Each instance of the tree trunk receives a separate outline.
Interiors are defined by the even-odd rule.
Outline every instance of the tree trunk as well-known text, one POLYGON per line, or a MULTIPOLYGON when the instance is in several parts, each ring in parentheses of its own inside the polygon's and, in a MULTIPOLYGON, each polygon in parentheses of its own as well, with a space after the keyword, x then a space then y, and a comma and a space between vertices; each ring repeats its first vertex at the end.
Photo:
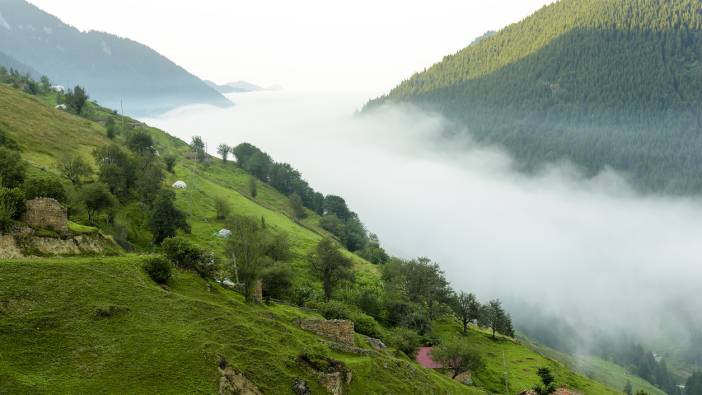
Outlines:
POLYGON ((463 333, 466 334, 467 332, 468 320, 464 319, 463 322, 463 333))

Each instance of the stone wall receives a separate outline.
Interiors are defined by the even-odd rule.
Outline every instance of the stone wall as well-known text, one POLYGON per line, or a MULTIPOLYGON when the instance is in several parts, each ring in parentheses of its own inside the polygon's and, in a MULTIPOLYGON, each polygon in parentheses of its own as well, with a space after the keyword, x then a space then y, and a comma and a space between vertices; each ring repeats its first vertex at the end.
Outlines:
POLYGON ((57 200, 50 198, 37 198, 26 202, 26 210, 21 220, 30 226, 37 228, 41 228, 52 229, 58 232, 68 232, 67 221, 67 210, 57 200))
POLYGON ((326 320, 304 319, 300 319, 295 322, 303 329, 310 331, 318 335, 326 337, 338 342, 350 345, 354 345, 354 325, 352 321, 344 320, 326 320))

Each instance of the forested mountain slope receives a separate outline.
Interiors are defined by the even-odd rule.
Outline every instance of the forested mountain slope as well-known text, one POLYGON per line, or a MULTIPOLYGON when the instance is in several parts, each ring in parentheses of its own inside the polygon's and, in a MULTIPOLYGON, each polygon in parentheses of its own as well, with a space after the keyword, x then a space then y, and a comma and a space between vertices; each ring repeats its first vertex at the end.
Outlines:
POLYGON ((540 10, 531 16, 465 48, 403 82, 387 95, 371 101, 365 110, 387 102, 410 102, 442 113, 464 126, 480 141, 501 144, 514 154, 528 170, 548 161, 570 159, 592 174, 608 165, 629 175, 641 190, 696 193, 702 190, 702 162, 698 154, 702 147, 702 3, 695 0, 621 0, 561 0, 540 10))
MULTIPOLYGON (((161 253, 149 230, 149 204, 124 195, 111 212, 98 215, 94 225, 136 251, 114 257, 78 256, 0 260, 0 345, 0 393, 216 393, 222 375, 218 368, 225 365, 243 374, 264 393, 292 393, 295 380, 304 380, 314 394, 325 392, 318 369, 349 368, 354 377, 343 386, 343 393, 428 393, 443 394, 503 392, 505 370, 509 370, 509 391, 515 393, 538 384, 537 368, 550 367, 558 384, 589 394, 613 394, 617 391, 583 376, 505 336, 494 337, 484 329, 470 327, 465 334, 447 304, 436 303, 435 319, 427 321, 421 299, 406 299, 401 284, 387 282, 393 271, 367 262, 348 251, 341 252, 352 260, 352 279, 341 283, 329 303, 322 298, 320 279, 313 273, 310 257, 320 240, 331 235, 320 226, 321 217, 310 209, 302 220, 291 216, 289 199, 267 184, 259 181, 256 197, 250 195, 251 174, 234 163, 211 157, 199 162, 192 155, 191 146, 163 132, 90 103, 78 116, 55 108, 57 94, 53 92, 33 95, 0 83, 0 133, 15 142, 30 177, 57 178, 71 191, 70 181, 64 178, 64 156, 81 157, 93 168, 102 166, 95 153, 107 147, 121 147, 125 156, 138 158, 136 136, 150 135, 158 164, 174 155, 178 160, 158 186, 170 190, 175 180, 186 180, 188 187, 175 193, 175 206, 186 214, 191 233, 177 232, 184 240, 223 259, 226 241, 214 235, 229 222, 216 217, 218 201, 230 206, 231 214, 255 218, 273 232, 287 234, 291 253, 275 265, 290 267, 292 288, 284 298, 287 303, 260 304, 246 303, 241 293, 225 287, 213 277, 185 268, 174 268, 172 278, 161 287, 144 271, 143 264, 161 253), (444 372, 424 369, 405 355, 418 345, 436 344, 456 338, 483 358, 485 366, 474 374, 471 387, 448 377, 444 372), (355 348, 345 349, 298 327, 295 318, 328 318, 347 318, 356 323, 355 348), (375 351, 361 332, 383 339, 391 347, 375 351), (410 319, 398 324, 388 311, 393 307, 410 319)), ((68 198, 69 218, 86 226, 88 219, 79 204, 68 198)), ((89 175, 76 190, 101 182, 106 173, 89 175)), ((391 269, 401 271, 403 262, 394 262, 391 269)), ((433 272, 437 279, 447 282, 440 272, 433 272)))
POLYGON ((229 101, 201 80, 147 46, 131 40, 96 31, 82 32, 23 0, 1 0, 0 5, 0 15, 3 21, 0 25, 0 51, 50 77, 54 83, 70 87, 79 84, 85 87, 95 99, 107 107, 119 109, 122 102, 128 114, 144 114, 164 111, 183 105, 197 103, 220 105, 231 105, 229 101))

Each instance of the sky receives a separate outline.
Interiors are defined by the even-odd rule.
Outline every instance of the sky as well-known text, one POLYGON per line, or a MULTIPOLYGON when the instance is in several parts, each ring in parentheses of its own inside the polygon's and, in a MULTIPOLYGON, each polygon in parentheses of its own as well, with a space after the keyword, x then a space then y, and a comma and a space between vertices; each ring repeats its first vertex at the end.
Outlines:
POLYGON ((241 79, 265 86, 279 84, 287 89, 329 91, 363 91, 373 95, 381 95, 402 80, 466 46, 475 38, 490 30, 496 30, 522 19, 551 1, 547 0, 493 0, 489 2, 469 0, 396 1, 359 0, 342 2, 323 0, 279 1, 269 0, 244 1, 216 0, 180 1, 167 0, 30 0, 30 2, 81 30, 99 30, 136 40, 153 48, 199 77, 222 83, 241 79))

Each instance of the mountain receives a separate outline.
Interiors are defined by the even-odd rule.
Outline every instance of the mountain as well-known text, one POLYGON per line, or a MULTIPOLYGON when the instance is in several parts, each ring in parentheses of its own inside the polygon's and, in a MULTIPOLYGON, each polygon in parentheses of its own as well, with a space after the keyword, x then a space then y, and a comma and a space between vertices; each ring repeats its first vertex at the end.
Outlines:
POLYGON ((694 194, 702 192, 702 160, 699 155, 702 146, 702 3, 696 0, 629 0, 613 1, 591 0, 562 0, 544 7, 525 19, 463 49, 404 81, 386 95, 368 102, 366 111, 384 103, 412 103, 443 114, 468 130, 479 142, 500 144, 507 149, 528 172, 546 163, 567 159, 577 164, 590 176, 608 166, 625 173, 640 191, 694 194))
POLYGON ((266 88, 261 87, 251 83, 244 81, 237 81, 219 85, 211 81, 207 80, 204 82, 214 89, 223 94, 252 92, 257 91, 266 90, 266 88))
POLYGON ((9 70, 12 69, 17 71, 23 74, 29 74, 33 79, 38 80, 42 75, 31 67, 24 64, 5 54, 0 51, 0 66, 4 67, 9 70))
POLYGON ((210 104, 223 106, 231 104, 227 99, 193 75, 147 46, 128 39, 97 31, 82 32, 64 23, 60 20, 23 0, 1 0, 0 5, 0 51, 48 76, 53 83, 69 87, 79 84, 87 88, 92 97, 107 107, 119 109, 121 102, 127 112, 134 115, 162 112, 179 106, 196 103, 210 104))
MULTIPOLYGON (((164 132, 89 102, 81 117, 55 108, 58 93, 47 90, 31 95, 0 81, 0 153, 7 153, 10 146, 27 164, 27 178, 55 179, 65 188, 69 222, 67 234, 45 229, 27 229, 21 234, 0 232, 0 345, 0 393, 238 393, 222 390, 222 385, 245 382, 269 394, 311 393, 294 389, 307 386, 312 393, 385 394, 452 394, 517 393, 538 383, 537 368, 550 367, 558 383, 584 394, 618 394, 617 390, 593 380, 533 351, 519 340, 499 335, 495 339, 489 329, 470 326, 465 333, 453 315, 443 313, 428 324, 411 300, 394 300, 403 292, 384 283, 383 266, 371 264, 349 250, 339 250, 351 260, 353 276, 327 304, 323 299, 321 282, 311 269, 310 259, 320 240, 331 236, 322 225, 323 217, 308 209, 304 218, 293 217, 290 197, 274 188, 275 182, 255 181, 257 194, 251 193, 252 174, 235 162, 209 157, 199 162, 188 144, 164 132), (216 215, 222 205, 230 207, 228 215, 247 216, 273 235, 283 235, 290 252, 273 265, 286 267, 291 273, 289 292, 264 304, 247 303, 241 291, 224 285, 220 272, 226 270, 225 240, 214 235, 229 223, 216 215), (191 247, 186 256, 195 261, 202 250, 217 256, 215 274, 180 266, 171 266, 172 278, 162 286, 153 281, 143 266, 164 252, 154 245, 149 225, 152 211, 142 199, 154 187, 174 199, 175 209, 187 214, 190 232, 177 232, 191 247), (485 367, 471 376, 471 386, 435 370, 421 368, 408 354, 418 344, 431 344, 458 338, 482 357, 485 367), (96 214, 92 227, 81 196, 99 181, 126 187, 112 211, 96 214), (300 328, 299 320, 321 320, 334 317, 354 321, 353 347, 300 328), (72 247, 71 239, 97 233, 135 250, 111 255, 93 251, 84 255, 55 256, 72 247), (66 165, 81 157, 88 166, 87 174, 75 186, 66 176, 66 165), (388 318, 393 305, 399 315, 412 315, 401 327, 388 318), (421 335, 408 324, 430 325, 429 332, 421 335), (369 333, 389 347, 372 348, 369 333), (26 255, 23 259, 6 258, 13 249, 26 255), (178 179, 187 182, 187 189, 171 188, 178 179), (111 152, 109 161, 96 159, 99 152, 111 152), (170 157, 176 161, 169 171, 164 166, 170 157), (131 167, 133 178, 119 181, 131 167), (329 383, 337 383, 340 390, 329 391, 329 383), (504 381, 506 366, 509 370, 509 384, 504 381)), ((0 188, 0 197, 7 200, 6 188, 0 188)), ((0 177, 9 163, 1 163, 0 177)))

